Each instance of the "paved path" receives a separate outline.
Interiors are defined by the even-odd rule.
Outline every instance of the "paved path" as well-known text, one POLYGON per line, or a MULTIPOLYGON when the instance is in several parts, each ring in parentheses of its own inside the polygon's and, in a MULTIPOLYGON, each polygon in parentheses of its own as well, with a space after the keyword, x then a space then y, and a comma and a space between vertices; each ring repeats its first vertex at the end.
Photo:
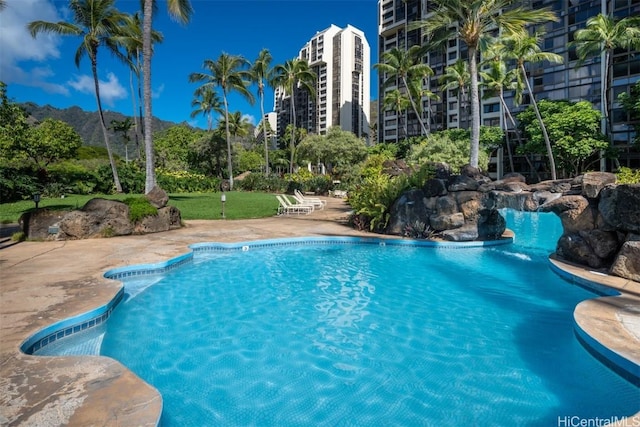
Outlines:
MULTIPOLYGON (((19 350, 21 343, 37 331, 60 320, 89 311, 110 301, 120 289, 120 284, 101 277, 106 270, 127 265, 158 262, 186 252, 188 244, 200 242, 230 242, 282 237, 336 235, 373 236, 367 233, 355 231, 346 224, 349 208, 341 199, 328 199, 327 208, 309 215, 233 221, 187 221, 186 226, 178 230, 147 235, 73 241, 23 242, 0 250, 0 425, 23 426, 90 425, 155 426, 163 408, 160 394, 117 361, 104 357, 37 357, 26 355, 19 350)), ((599 319, 596 328, 604 328, 607 337, 616 336, 616 342, 624 344, 624 354, 640 363, 640 340, 623 325, 639 324, 632 310, 611 310, 612 304, 599 304, 586 310, 586 317, 599 319)), ((624 283, 630 293, 626 303, 638 307, 639 283, 624 283)))

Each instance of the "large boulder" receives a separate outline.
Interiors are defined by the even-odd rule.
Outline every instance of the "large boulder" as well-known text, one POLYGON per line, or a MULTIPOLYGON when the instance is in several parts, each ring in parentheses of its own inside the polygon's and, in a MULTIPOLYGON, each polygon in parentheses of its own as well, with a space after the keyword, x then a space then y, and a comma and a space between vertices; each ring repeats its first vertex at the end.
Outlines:
POLYGON ((605 222, 613 228, 636 233, 640 233, 640 184, 624 184, 626 185, 607 186, 601 190, 598 208, 605 222))
POLYGON ((610 269, 610 273, 633 281, 640 282, 640 235, 632 235, 622 246, 610 269))
POLYGON ((590 172, 584 174, 582 180, 582 194, 586 197, 592 199, 597 198, 601 190, 607 185, 612 184, 616 182, 616 175, 611 173, 605 172, 590 172))
POLYGON ((98 237, 108 237, 132 234, 133 227, 129 219, 129 207, 125 204, 119 201, 96 198, 89 200, 81 210, 68 213, 59 223, 60 231, 58 238, 67 239, 82 239, 98 237))
POLYGON ((157 215, 146 216, 135 224, 133 232, 136 234, 145 234, 166 231, 179 228, 181 227, 181 215, 179 210, 173 206, 167 206, 157 210, 158 211, 157 215))
POLYGON ((404 193, 395 201, 390 210, 390 219, 386 230, 387 234, 402 235, 408 227, 419 222, 428 223, 428 217, 432 214, 432 210, 427 207, 427 201, 422 190, 411 190, 404 193))
POLYGON ((38 209, 33 211, 27 212, 22 215, 19 220, 19 224, 27 239, 34 240, 45 240, 49 238, 51 234, 57 233, 58 225, 59 222, 67 212, 44 209, 38 209))

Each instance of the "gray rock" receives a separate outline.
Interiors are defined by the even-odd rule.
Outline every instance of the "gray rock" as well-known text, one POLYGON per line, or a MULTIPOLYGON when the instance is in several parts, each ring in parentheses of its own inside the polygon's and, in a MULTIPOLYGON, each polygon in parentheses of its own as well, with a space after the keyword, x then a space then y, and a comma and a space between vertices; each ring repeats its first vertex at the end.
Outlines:
POLYGON ((465 223, 465 218, 462 213, 458 212, 453 214, 447 215, 432 215, 429 219, 432 228, 436 231, 441 231, 454 229, 462 227, 465 223))
POLYGON ((447 185, 447 190, 450 192, 462 191, 467 190, 475 191, 479 188, 479 184, 477 180, 473 178, 463 175, 454 175, 449 178, 447 185))
POLYGON ((144 196, 147 198, 152 205, 158 209, 165 207, 167 205, 169 198, 167 194, 163 189, 156 185, 152 189, 152 190, 144 196))
POLYGON ((506 229, 506 221, 498 211, 494 209, 483 209, 479 211, 479 216, 477 224, 478 238, 484 240, 497 240, 502 236, 506 229))
POLYGON ((598 208, 605 222, 615 228, 634 233, 640 233, 640 184, 626 185, 611 185, 604 188, 600 193, 600 199, 598 208))
POLYGON ((427 208, 426 199, 422 190, 411 190, 404 193, 395 201, 390 210, 390 215, 389 222, 385 231, 389 234, 399 235, 403 235, 407 226, 419 222, 424 222, 428 223, 428 219, 433 211, 427 208))

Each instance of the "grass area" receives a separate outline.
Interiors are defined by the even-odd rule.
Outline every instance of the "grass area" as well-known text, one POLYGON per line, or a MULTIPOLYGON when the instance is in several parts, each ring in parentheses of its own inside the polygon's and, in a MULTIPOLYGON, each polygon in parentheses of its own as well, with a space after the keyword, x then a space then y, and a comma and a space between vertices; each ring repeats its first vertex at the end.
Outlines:
MULTIPOLYGON (((225 217, 229 220, 237 219, 260 218, 274 216, 277 212, 278 202, 273 194, 265 193, 241 192, 226 192, 225 217)), ((182 194, 169 194, 169 205, 175 206, 181 211, 182 220, 203 219, 222 219, 222 210, 221 193, 186 193, 182 194)), ((42 198, 39 204, 39 208, 45 208, 53 210, 72 210, 81 208, 89 200, 97 197, 115 200, 121 200, 141 195, 123 194, 116 195, 67 195, 64 199, 58 198, 42 198)), ((9 203, 0 203, 0 223, 13 223, 17 222, 21 214, 35 209, 35 203, 30 200, 9 203)))

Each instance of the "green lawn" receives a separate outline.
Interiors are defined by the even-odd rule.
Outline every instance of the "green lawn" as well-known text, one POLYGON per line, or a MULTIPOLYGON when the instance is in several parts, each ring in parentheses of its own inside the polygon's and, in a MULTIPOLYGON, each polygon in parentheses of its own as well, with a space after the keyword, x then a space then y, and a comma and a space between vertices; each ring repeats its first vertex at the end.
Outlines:
MULTIPOLYGON (((226 219, 236 219, 259 218, 274 216, 277 212, 278 202, 274 195, 269 193, 237 192, 226 192, 226 202, 224 207, 226 219)), ((188 193, 186 194, 169 194, 169 204, 177 207, 181 212, 182 219, 186 220, 197 219, 222 219, 222 212, 221 193, 210 193, 194 194, 188 193)), ((81 208, 88 200, 98 197, 116 200, 123 200, 129 197, 135 197, 141 195, 123 194, 116 195, 68 195, 64 198, 42 198, 39 204, 39 208, 45 208, 55 210, 71 210, 81 208)), ((35 203, 30 200, 0 204, 0 223, 13 223, 17 222, 21 214, 35 208, 35 203)))

